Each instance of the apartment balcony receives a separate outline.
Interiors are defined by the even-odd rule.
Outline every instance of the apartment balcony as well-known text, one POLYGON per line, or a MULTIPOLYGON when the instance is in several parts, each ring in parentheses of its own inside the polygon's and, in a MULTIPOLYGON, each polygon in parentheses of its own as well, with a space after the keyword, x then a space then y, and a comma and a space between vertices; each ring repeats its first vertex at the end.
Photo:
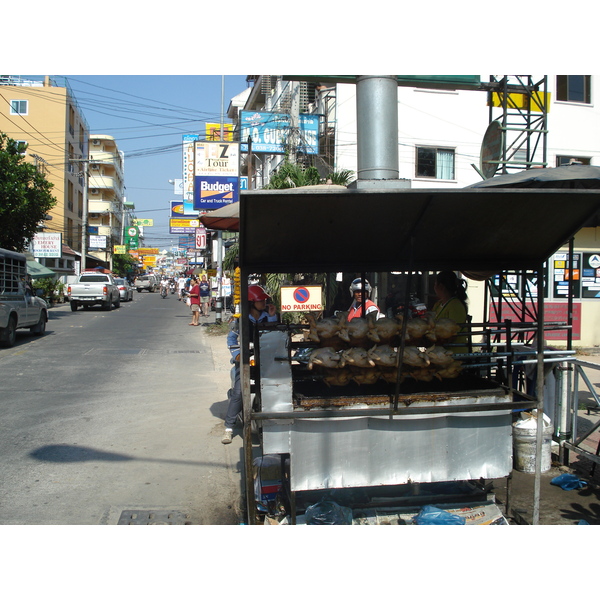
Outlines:
POLYGON ((111 214, 119 218, 124 211, 123 205, 120 203, 111 199, 94 198, 93 196, 89 196, 88 201, 88 214, 111 214))
POLYGON ((123 197, 123 192, 118 180, 114 177, 108 176, 96 175, 90 174, 88 185, 90 198, 92 199, 94 195, 101 194, 103 199, 107 199, 107 195, 120 202, 123 197))
POLYGON ((90 161, 91 175, 94 175, 94 170, 105 168, 113 168, 117 176, 123 181, 123 170, 122 157, 118 154, 106 151, 99 151, 91 149, 90 154, 90 161))

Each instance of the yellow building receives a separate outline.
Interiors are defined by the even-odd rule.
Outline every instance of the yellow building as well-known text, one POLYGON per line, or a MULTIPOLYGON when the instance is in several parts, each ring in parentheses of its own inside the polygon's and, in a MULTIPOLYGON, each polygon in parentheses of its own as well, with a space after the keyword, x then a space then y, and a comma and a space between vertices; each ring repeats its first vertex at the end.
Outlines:
POLYGON ((47 76, 40 80, 15 76, 0 76, 0 131, 18 141, 26 142, 25 158, 39 167, 54 186, 52 192, 58 202, 49 214, 52 219, 46 222, 44 231, 63 233, 63 243, 81 253, 85 190, 84 162, 88 156, 89 127, 66 81, 60 84, 47 76))

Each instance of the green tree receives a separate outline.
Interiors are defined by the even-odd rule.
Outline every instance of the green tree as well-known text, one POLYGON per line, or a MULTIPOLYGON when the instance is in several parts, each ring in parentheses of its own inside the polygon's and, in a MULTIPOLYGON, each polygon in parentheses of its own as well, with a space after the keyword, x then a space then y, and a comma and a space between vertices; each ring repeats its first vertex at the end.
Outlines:
POLYGON ((286 158, 280 166, 272 173, 268 184, 264 186, 264 189, 286 189, 323 184, 329 182, 336 185, 347 185, 353 180, 354 172, 350 170, 333 171, 325 176, 321 177, 317 168, 313 166, 309 166, 305 168, 300 165, 291 162, 286 158))
POLYGON ((113 254, 113 272, 120 274, 124 276, 135 271, 135 267, 136 263, 135 259, 129 254, 113 254))
POLYGON ((51 208, 56 204, 56 200, 50 191, 53 186, 46 178, 34 165, 26 162, 17 142, 0 131, 0 247, 10 250, 22 252, 34 236, 39 224, 51 208))

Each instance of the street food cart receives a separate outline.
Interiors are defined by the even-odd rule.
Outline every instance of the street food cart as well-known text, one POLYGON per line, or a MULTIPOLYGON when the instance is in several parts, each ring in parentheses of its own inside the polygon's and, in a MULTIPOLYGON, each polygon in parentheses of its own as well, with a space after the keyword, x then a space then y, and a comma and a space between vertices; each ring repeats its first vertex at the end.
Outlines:
MULTIPOLYGON (((303 325, 266 325, 259 330, 250 330, 247 303, 242 302, 240 323, 244 437, 245 493, 249 524, 257 522, 256 466, 265 456, 280 462, 281 488, 292 523, 297 521, 300 494, 311 500, 335 492, 360 490, 360 508, 387 494, 385 504, 405 493, 430 500, 434 487, 507 477, 512 469, 512 422, 515 411, 543 407, 543 386, 533 396, 515 388, 511 370, 514 357, 510 350, 510 332, 503 331, 509 351, 496 356, 484 345, 464 360, 472 365, 457 377, 422 381, 402 377, 404 342, 400 344, 396 379, 361 385, 329 386, 312 375, 300 357, 307 340, 298 338, 303 325), (253 430, 258 431, 259 444, 253 443, 253 430)), ((360 273, 401 272, 411 275, 448 269, 483 277, 507 269, 530 269, 542 273, 543 262, 575 233, 600 207, 600 195, 594 190, 481 189, 443 190, 299 190, 243 192, 240 202, 240 242, 241 298, 245 298, 249 274, 286 273, 360 273)), ((526 324, 537 335, 537 367, 543 367, 544 351, 543 293, 540 286, 538 322, 526 324)), ((471 334, 486 338, 503 324, 471 323, 471 334)), ((456 500, 456 487, 448 495, 456 500)))

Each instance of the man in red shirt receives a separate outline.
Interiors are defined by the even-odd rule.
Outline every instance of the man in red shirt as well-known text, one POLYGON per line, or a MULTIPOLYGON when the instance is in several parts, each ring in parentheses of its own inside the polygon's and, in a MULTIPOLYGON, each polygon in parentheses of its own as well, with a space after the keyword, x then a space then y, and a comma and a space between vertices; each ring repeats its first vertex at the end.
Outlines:
MULTIPOLYGON (((354 318, 363 317, 363 306, 362 295, 363 291, 361 278, 357 278, 350 284, 350 292, 353 297, 353 301, 349 309, 347 320, 349 321, 354 318)), ((366 298, 364 303, 365 313, 377 312, 377 319, 382 316, 377 305, 373 301, 369 299, 370 294, 372 290, 369 282, 365 279, 365 286, 366 298)))

